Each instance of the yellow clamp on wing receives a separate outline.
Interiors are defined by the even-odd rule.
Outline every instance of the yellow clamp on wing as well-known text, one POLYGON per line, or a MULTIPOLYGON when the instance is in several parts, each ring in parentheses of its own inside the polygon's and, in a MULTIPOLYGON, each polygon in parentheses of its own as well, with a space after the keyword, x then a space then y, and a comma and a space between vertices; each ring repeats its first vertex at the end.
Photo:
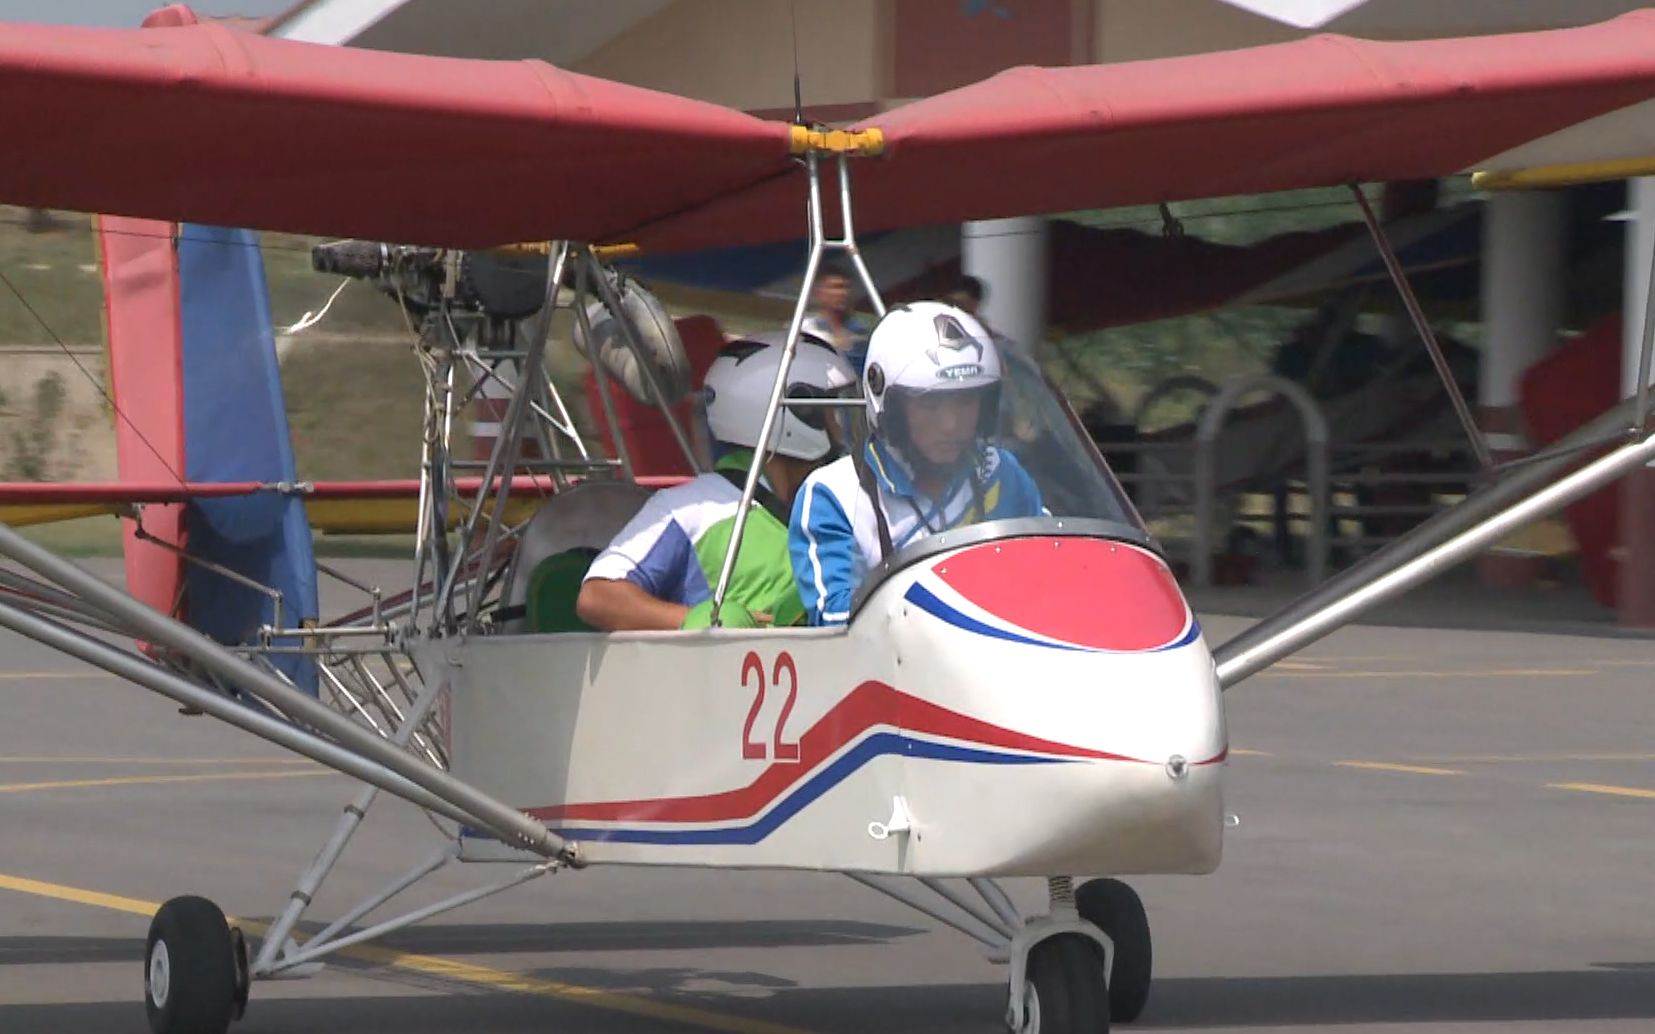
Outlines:
POLYGON ((1473 173, 1471 180, 1473 187, 1482 190, 1504 190, 1556 188, 1587 183, 1655 175, 1655 156, 1553 165, 1511 170, 1487 170, 1473 173))
POLYGON ((862 156, 876 156, 883 153, 885 142, 883 132, 876 128, 853 130, 832 129, 819 131, 803 125, 791 125, 790 130, 790 146, 792 155, 801 155, 813 152, 837 155, 862 156))
MULTIPOLYGON (((633 257, 639 254, 641 250, 635 243, 616 243, 595 246, 591 249, 595 257, 601 260, 613 260, 633 257)), ((544 255, 549 255, 551 250, 551 242, 526 242, 500 246, 491 250, 509 253, 526 253, 544 255)))

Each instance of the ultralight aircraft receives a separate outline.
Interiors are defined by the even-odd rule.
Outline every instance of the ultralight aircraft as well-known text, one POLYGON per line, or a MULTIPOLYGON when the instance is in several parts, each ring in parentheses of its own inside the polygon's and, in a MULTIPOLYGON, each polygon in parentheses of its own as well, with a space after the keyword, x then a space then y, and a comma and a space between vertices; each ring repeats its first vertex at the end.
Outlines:
MULTIPOLYGON (((223 1031, 245 1011, 252 981, 307 974, 333 952, 554 872, 610 864, 838 871, 962 931, 1006 967, 1011 1030, 1094 1033, 1136 1018, 1150 990, 1150 926, 1123 874, 1211 872, 1221 861, 1227 743, 1222 690, 1447 567, 1655 457, 1645 392, 1212 653, 1162 553, 1060 395, 1031 368, 1011 373, 1023 407, 1001 436, 1041 481, 1050 516, 953 528, 895 553, 867 579, 846 626, 597 634, 571 616, 582 567, 659 483, 633 467, 619 410, 653 405, 692 469, 701 461, 685 412, 688 364, 671 319, 615 262, 628 257, 808 237, 811 258, 784 346, 790 361, 823 254, 843 252, 881 310, 855 231, 1318 186, 1350 185, 1432 355, 1436 345, 1358 184, 1482 171, 1486 187, 1655 172, 1655 10, 1554 32, 1398 44, 1322 36, 1277 46, 1112 66, 1015 69, 842 128, 782 122, 529 63, 446 59, 288 43, 205 23, 174 5, 134 30, 0 27, 0 201, 98 213, 106 283, 121 476, 117 484, 0 486, 8 521, 115 511, 127 526, 125 592, 0 524, 0 624, 362 781, 257 946, 202 897, 174 898, 153 919, 144 966, 148 1015, 155 1034, 223 1031), (349 235, 316 251, 316 267, 374 281, 408 313, 426 385, 418 483, 304 484, 294 475, 265 313, 244 288, 262 274, 245 230, 349 235), (297 924, 381 791, 428 812, 444 841, 395 882, 307 937, 297 924), (312 522, 363 518, 380 502, 414 504, 413 579, 398 595, 363 586, 361 609, 326 620, 315 611, 318 577, 352 581, 311 556, 312 522), (552 317, 561 312, 590 358, 612 456, 583 441, 543 363, 552 317), (515 864, 499 881, 364 927, 360 921, 436 870, 461 861, 515 864), (486 460, 455 455, 455 416, 488 380, 510 397, 486 460), (996 879, 1044 877, 1048 910, 1024 916, 996 879)), ((851 417, 859 400, 790 398, 783 361, 760 441, 785 407, 838 406, 851 417)), ((743 537, 739 523, 723 565, 726 579, 743 537)), ((752 500, 762 455, 744 479, 752 500)))

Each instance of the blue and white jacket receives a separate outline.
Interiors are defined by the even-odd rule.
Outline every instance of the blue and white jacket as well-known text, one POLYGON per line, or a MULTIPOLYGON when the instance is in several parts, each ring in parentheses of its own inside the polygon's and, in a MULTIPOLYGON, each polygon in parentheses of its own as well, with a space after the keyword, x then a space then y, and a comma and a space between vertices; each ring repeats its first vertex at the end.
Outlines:
MULTIPOLYGON (((792 567, 810 625, 840 624, 848 621, 852 598, 870 569, 883 561, 877 520, 867 491, 862 487, 853 457, 845 456, 810 473, 795 497, 788 533, 792 567)), ((1037 484, 1012 453, 984 443, 975 473, 963 473, 944 495, 945 502, 932 501, 919 494, 906 467, 881 444, 870 443, 864 453, 884 511, 893 551, 930 534, 978 522, 1040 515, 1044 512, 1037 484)))

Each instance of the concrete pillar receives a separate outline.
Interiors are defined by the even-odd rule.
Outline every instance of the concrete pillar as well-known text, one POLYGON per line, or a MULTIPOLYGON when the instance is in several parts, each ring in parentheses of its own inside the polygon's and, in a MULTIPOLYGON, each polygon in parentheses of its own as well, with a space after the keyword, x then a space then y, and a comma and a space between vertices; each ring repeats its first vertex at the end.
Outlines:
MULTIPOLYGON (((1563 314, 1565 280, 1567 196, 1559 191, 1495 192, 1485 205, 1482 250, 1482 318, 1486 336, 1479 369, 1478 420, 1486 444, 1495 462, 1517 458, 1530 450, 1518 404, 1520 379, 1524 372, 1554 346, 1563 314)), ((1540 572, 1541 559, 1495 549, 1478 558, 1478 570, 1485 584, 1503 588, 1531 584, 1540 572)))
POLYGON ((1048 276, 1048 220, 1042 216, 966 222, 962 227, 961 267, 965 274, 980 278, 987 288, 980 314, 991 328, 1023 348, 1032 358, 1036 353, 1045 331, 1048 276))
MULTIPOLYGON (((1655 470, 1645 466, 1627 477, 1620 486, 1619 543, 1614 555, 1619 559, 1617 606, 1622 627, 1655 629, 1655 470)), ((1628 181, 1628 207, 1632 217, 1627 221, 1625 275, 1623 286, 1623 348, 1622 381, 1623 396, 1636 393, 1645 312, 1650 286, 1651 257, 1655 252, 1655 177, 1628 181)))

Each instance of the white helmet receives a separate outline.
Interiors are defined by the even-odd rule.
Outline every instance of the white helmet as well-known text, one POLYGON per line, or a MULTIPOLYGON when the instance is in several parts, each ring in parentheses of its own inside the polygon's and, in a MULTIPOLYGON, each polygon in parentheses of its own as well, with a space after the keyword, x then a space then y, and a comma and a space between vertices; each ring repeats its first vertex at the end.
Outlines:
POLYGON ((876 325, 870 336, 864 370, 864 388, 870 428, 900 446, 906 427, 887 422, 887 403, 891 398, 940 391, 980 391, 986 393, 981 412, 980 436, 989 437, 997 423, 1001 361, 991 335, 977 319, 957 307, 940 302, 920 301, 893 308, 876 325))
MULTIPOLYGON (((743 338, 726 345, 705 374, 703 394, 709 431, 714 439, 732 445, 755 448, 784 351, 785 333, 766 333, 743 338)), ((811 335, 802 335, 789 371, 786 396, 819 398, 844 395, 853 390, 857 380, 853 369, 836 351, 811 335)), ((828 455, 837 445, 827 430, 826 415, 821 407, 782 408, 771 441, 775 454, 806 460, 818 460, 828 455)))

